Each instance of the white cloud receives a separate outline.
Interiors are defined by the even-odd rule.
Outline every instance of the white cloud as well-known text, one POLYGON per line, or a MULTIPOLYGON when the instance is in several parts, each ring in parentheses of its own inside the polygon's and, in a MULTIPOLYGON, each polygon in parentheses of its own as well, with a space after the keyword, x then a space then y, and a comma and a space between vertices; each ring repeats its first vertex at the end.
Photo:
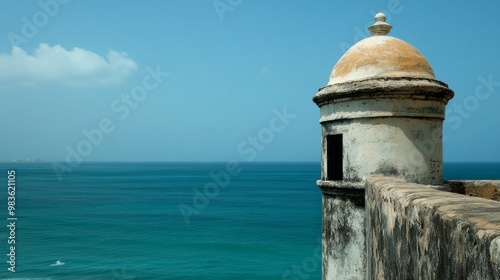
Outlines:
POLYGON ((51 46, 41 43, 32 56, 19 47, 13 46, 11 54, 0 54, 0 82, 4 85, 11 85, 34 86, 42 84, 60 84, 74 86, 103 86, 121 84, 137 69, 137 64, 124 53, 110 50, 104 58, 92 52, 79 48, 74 48, 68 51, 59 45, 51 46))

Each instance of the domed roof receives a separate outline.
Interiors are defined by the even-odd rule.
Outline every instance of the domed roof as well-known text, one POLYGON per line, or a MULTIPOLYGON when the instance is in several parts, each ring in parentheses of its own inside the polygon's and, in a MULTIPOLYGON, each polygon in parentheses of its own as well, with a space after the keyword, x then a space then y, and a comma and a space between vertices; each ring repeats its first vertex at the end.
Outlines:
POLYGON ((387 36, 392 26, 385 22, 386 16, 380 13, 375 16, 376 23, 368 28, 373 36, 360 41, 354 45, 342 56, 333 69, 327 86, 320 88, 313 97, 313 101, 320 107, 333 103, 376 98, 425 100, 429 100, 447 103, 454 95, 453 91, 443 82, 436 80, 432 69, 425 57, 413 46, 399 39, 387 36))
POLYGON ((371 78, 393 78, 400 77, 436 79, 430 65, 426 59, 416 48, 402 40, 389 36, 385 36, 391 28, 389 24, 385 23, 385 15, 381 14, 377 14, 375 24, 369 28, 373 36, 360 41, 350 48, 340 59, 334 67, 331 73, 328 85, 331 85, 345 82, 363 80, 371 78))

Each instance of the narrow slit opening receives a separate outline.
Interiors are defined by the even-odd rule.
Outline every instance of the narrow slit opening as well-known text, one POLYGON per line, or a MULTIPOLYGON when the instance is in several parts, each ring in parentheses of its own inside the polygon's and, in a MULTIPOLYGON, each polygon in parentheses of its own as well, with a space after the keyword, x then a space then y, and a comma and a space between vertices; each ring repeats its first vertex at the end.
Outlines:
POLYGON ((327 180, 343 180, 343 139, 342 134, 337 134, 335 135, 328 135, 326 140, 327 142, 327 180))

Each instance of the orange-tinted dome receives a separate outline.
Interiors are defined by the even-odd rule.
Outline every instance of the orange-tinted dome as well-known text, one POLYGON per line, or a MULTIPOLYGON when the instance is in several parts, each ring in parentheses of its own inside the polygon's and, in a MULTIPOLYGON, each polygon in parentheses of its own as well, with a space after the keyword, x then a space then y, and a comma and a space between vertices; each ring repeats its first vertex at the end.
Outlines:
MULTIPOLYGON (((453 97, 454 93, 445 83, 436 80, 432 69, 425 57, 413 46, 399 39, 387 35, 393 26, 385 22, 386 16, 382 13, 378 13, 375 17, 375 23, 368 28, 372 36, 357 43, 348 50, 339 60, 333 69, 327 86, 321 88, 313 97, 313 101, 320 107, 330 104, 355 100, 379 98, 425 100, 431 100, 446 103, 453 97)), ((327 111, 333 109, 326 107, 327 111)))
POLYGON ((350 48, 340 59, 332 70, 328 84, 329 85, 352 81, 362 80, 371 78, 398 77, 426 78, 435 79, 433 71, 430 65, 423 55, 414 47, 402 40, 388 36, 372 36, 360 41, 350 48))

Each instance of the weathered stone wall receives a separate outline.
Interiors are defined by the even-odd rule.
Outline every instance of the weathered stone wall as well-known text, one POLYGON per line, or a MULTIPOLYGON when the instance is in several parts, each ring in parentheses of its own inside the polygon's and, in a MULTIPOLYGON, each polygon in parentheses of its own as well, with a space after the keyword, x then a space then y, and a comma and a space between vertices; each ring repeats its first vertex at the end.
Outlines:
POLYGON ((371 177, 366 182, 366 224, 367 246, 367 279, 500 279, 500 202, 432 189, 425 186, 401 181, 389 178, 371 177))
MULTIPOLYGON (((397 177, 408 181, 426 184, 442 185, 442 147, 441 142, 442 120, 435 118, 408 118, 393 117, 389 118, 365 118, 333 121, 322 123, 322 135, 342 134, 344 143, 343 160, 344 181, 359 182, 366 176, 386 176, 397 177)), ((328 157, 325 138, 323 138, 322 151, 323 157, 323 180, 325 180, 327 166, 326 161, 328 157)), ((373 101, 365 101, 370 104, 373 101)))
POLYGON ((494 200, 500 202, 500 180, 464 180, 462 181, 454 180, 452 181, 447 181, 443 184, 446 190, 452 192, 466 195, 471 196, 484 198, 494 200))
POLYGON ((335 280, 339 279, 360 280, 364 279, 366 274, 366 269, 365 226, 364 189, 344 189, 322 185, 321 188, 323 193, 322 206, 323 211, 322 220, 323 229, 322 239, 323 269, 322 274, 324 280, 335 280))

